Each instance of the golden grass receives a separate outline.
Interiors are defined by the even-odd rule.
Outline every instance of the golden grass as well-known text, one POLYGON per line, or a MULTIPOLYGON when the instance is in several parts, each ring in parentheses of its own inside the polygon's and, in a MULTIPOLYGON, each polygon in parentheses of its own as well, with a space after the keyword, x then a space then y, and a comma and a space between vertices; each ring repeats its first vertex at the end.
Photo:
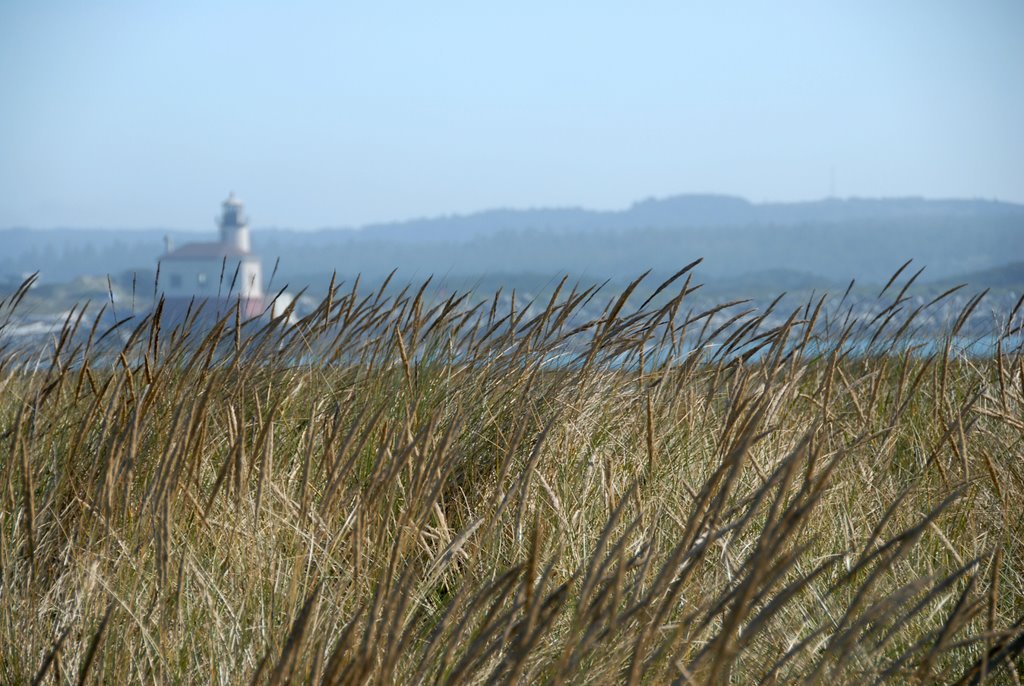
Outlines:
MULTIPOLYGON (((232 313, 206 331, 193 324, 161 325, 159 311, 123 336, 88 329, 79 310, 47 352, 0 349, 0 677, 4 682, 193 683, 1019 683, 1024 635, 1024 461, 1024 360, 1018 351, 979 361, 956 355, 952 335, 931 355, 910 352, 902 291, 873 323, 843 319, 816 300, 792 312, 783 325, 767 328, 764 313, 750 313, 722 331, 711 314, 688 311, 686 270, 638 308, 630 288, 584 325, 573 314, 600 294, 561 287, 547 303, 473 303, 470 293, 428 305, 427 285, 392 296, 334 288, 315 312, 295 325, 243 323, 232 313)), ((0 306, 0 323, 16 309, 18 295, 0 306)))

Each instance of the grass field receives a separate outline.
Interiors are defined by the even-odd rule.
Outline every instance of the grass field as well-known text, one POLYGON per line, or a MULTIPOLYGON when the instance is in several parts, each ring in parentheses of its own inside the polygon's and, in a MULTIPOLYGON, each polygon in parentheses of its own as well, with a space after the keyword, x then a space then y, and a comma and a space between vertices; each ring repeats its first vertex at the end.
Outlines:
MULTIPOLYGON (((471 293, 434 301, 426 284, 391 295, 335 287, 315 312, 297 323, 241 323, 231 313, 210 330, 148 318, 105 335, 77 310, 47 350, 0 349, 0 680, 6 683, 680 683, 1019 683, 1024 666, 1024 373, 1018 311, 1002 313, 991 358, 958 355, 958 332, 977 299, 927 348, 919 348, 899 274, 879 296, 888 306, 869 320, 848 315, 839 293, 783 312, 782 325, 767 326, 766 312, 693 312, 686 299, 693 286, 684 270, 648 301, 563 285, 545 302, 475 301, 471 293), (604 315, 583 323, 572 313, 605 297, 604 315)), ((17 293, 0 307, 0 326, 17 316, 17 293)))

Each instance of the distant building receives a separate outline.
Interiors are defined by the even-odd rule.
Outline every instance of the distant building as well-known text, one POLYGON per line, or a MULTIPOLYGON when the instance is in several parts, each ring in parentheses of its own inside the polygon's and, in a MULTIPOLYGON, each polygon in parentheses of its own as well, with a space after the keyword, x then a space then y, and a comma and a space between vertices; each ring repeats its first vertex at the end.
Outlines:
POLYGON ((249 318, 261 315, 267 305, 263 290, 261 261, 259 257, 251 252, 248 222, 242 203, 232 192, 222 205, 222 214, 217 218, 220 234, 220 241, 189 243, 174 249, 169 238, 165 240, 165 252, 159 259, 159 286, 165 301, 165 311, 172 315, 178 315, 204 301, 206 314, 224 314, 237 303, 241 304, 243 317, 249 318))

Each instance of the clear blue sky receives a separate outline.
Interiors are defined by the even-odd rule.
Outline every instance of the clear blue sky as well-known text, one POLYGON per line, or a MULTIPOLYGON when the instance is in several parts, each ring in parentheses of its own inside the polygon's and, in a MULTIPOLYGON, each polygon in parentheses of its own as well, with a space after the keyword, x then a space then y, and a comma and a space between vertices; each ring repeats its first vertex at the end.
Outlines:
POLYGON ((639 198, 687 192, 722 192, 762 200, 814 199, 828 195, 832 176, 838 196, 916 195, 999 198, 1024 203, 1024 1, 864 0, 725 2, 645 1, 375 2, 79 2, 2 0, 0 9, 0 225, 210 228, 219 201, 233 188, 247 203, 255 224, 314 228, 504 207, 557 206, 622 207, 639 198))

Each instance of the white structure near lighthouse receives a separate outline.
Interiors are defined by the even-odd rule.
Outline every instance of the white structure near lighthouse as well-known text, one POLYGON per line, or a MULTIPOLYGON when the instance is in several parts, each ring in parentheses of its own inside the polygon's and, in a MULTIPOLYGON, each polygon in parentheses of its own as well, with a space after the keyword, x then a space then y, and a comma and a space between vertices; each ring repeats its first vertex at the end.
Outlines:
POLYGON ((251 250, 248 222, 242 202, 231 193, 223 203, 221 215, 216 220, 219 227, 219 241, 189 243, 174 249, 167 238, 165 252, 159 259, 159 284, 168 314, 182 312, 204 300, 209 314, 223 314, 237 303, 241 305, 243 317, 255 317, 261 315, 266 305, 263 289, 261 260, 251 250))

